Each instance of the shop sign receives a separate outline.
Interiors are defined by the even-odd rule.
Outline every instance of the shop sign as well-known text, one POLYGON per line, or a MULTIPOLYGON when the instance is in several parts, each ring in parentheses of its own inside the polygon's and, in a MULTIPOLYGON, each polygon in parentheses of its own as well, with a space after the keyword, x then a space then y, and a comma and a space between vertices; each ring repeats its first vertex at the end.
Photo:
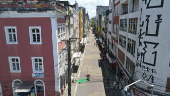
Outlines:
POLYGON ((44 73, 33 73, 32 76, 34 78, 44 78, 44 73))

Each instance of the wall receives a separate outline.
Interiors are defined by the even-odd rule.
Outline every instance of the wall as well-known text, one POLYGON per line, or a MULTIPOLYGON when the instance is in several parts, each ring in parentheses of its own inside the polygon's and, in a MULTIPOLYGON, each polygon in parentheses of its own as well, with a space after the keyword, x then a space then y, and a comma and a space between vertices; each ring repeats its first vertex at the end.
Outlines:
POLYGON ((170 59, 169 61, 170 54, 170 50, 169 52, 170 47, 169 40, 170 33, 169 32, 170 28, 169 23, 170 22, 169 15, 170 17, 169 8, 170 1, 168 0, 153 0, 149 2, 148 1, 145 3, 140 0, 139 5, 140 3, 140 17, 141 19, 139 21, 140 25, 141 25, 138 30, 138 36, 139 36, 138 40, 139 44, 137 46, 139 47, 137 53, 138 51, 139 58, 137 58, 136 69, 138 72, 139 70, 141 71, 136 73, 136 78, 141 78, 145 80, 150 83, 154 84, 154 90, 160 92, 164 92, 166 91, 167 77, 170 77, 169 71, 170 69, 169 65, 170 59))
MULTIPOLYGON (((50 18, 0 18, 0 62, 1 60, 0 66, 1 64, 0 71, 0 77, 4 77, 0 79, 3 91, 10 89, 12 86, 12 81, 15 79, 19 79, 22 81, 30 80, 28 82, 28 83, 33 84, 34 80, 38 79, 42 79, 44 81, 46 89, 46 96, 50 93, 50 94, 54 94, 55 86, 51 86, 54 85, 54 70, 53 68, 45 73, 45 78, 35 78, 37 79, 32 78, 32 72, 33 74, 32 68, 32 64, 31 57, 43 57, 44 71, 48 70, 49 69, 54 66, 52 42, 51 22, 50 18), (41 33, 42 43, 41 45, 31 44, 30 43, 29 30, 29 26, 41 26, 41 33), (4 26, 16 26, 17 28, 17 34, 18 44, 6 44, 6 38, 4 28, 4 26), (20 61, 21 73, 10 73, 9 65, 8 56, 18 56, 20 57, 20 61), (3 86, 8 86, 7 88, 3 86), (9 83, 4 83, 4 82, 8 82, 9 83), (51 89, 52 89, 52 91, 48 90, 51 89)), ((13 94, 11 89, 9 91, 3 94, 3 96, 9 96, 13 94)))

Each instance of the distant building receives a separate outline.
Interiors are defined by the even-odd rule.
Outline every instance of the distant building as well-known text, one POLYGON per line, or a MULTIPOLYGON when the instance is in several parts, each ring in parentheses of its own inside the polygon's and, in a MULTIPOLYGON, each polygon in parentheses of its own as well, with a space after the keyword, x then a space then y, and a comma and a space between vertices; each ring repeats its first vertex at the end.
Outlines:
POLYGON ((109 9, 109 6, 97 6, 96 9, 96 21, 95 21, 97 25, 96 24, 96 28, 99 35, 100 34, 102 29, 101 26, 102 28, 102 16, 103 12, 109 9))

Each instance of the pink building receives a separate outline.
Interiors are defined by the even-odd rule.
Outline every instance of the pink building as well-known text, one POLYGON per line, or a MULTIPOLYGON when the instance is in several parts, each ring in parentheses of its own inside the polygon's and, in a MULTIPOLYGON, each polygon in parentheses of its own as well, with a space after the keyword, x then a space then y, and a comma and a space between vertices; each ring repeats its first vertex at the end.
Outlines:
POLYGON ((4 4, 3 12, 0 16, 0 63, 1 67, 0 68, 0 96, 16 96, 24 94, 36 94, 36 96, 60 96, 60 79, 59 54, 65 46, 65 43, 59 44, 59 40, 65 38, 65 25, 65 21, 64 17, 66 14, 65 8, 57 4, 40 4, 38 9, 35 5, 33 6, 29 4, 24 4, 24 9, 19 10, 19 5, 17 4, 10 5, 4 4), (53 8, 60 8, 63 10, 60 12, 56 11, 59 10, 53 8), (13 6, 13 10, 9 9, 13 6))

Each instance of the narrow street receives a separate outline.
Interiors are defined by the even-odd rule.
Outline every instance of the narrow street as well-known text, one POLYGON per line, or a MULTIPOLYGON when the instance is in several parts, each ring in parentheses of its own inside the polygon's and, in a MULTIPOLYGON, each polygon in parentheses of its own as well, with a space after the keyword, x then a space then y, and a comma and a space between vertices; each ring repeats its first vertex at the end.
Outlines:
MULTIPOLYGON (((88 38, 87 36, 87 42, 85 50, 81 60, 81 64, 78 63, 79 67, 78 71, 71 76, 75 78, 75 80, 79 80, 85 78, 87 74, 90 74, 90 81, 82 82, 84 83, 79 84, 75 81, 71 86, 72 86, 72 96, 124 96, 120 93, 122 92, 118 89, 116 90, 113 89, 113 82, 116 81, 115 76, 112 69, 109 69, 109 67, 107 61, 108 60, 102 60, 101 55, 101 53, 98 47, 95 42, 96 42, 96 40, 94 36, 94 33, 93 35, 91 31, 88 38), (108 80, 109 77, 109 82, 108 80)), ((67 96, 67 92, 65 92, 64 96, 67 96)))

